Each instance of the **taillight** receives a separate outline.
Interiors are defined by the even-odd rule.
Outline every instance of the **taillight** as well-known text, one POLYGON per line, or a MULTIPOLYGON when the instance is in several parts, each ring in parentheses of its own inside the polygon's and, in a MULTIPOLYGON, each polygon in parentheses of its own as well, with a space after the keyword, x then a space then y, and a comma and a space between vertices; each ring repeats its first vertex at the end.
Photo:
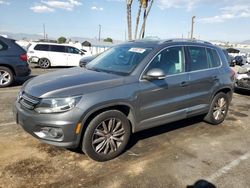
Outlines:
POLYGON ((231 68, 230 74, 231 72, 231 77, 234 81, 235 80, 236 74, 236 73, 231 67, 230 70, 231 68))
POLYGON ((21 56, 20 54, 20 59, 23 61, 27 62, 28 56, 27 58, 27 54, 22 54, 21 56))

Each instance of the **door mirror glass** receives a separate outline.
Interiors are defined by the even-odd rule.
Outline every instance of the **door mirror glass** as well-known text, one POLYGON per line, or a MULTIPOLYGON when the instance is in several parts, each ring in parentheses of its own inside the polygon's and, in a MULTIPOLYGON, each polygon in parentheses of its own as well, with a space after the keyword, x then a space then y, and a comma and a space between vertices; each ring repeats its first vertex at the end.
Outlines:
POLYGON ((165 79, 165 74, 163 70, 156 68, 152 68, 154 69, 150 69, 146 74, 146 75, 143 76, 144 79, 149 80, 160 80, 165 79))

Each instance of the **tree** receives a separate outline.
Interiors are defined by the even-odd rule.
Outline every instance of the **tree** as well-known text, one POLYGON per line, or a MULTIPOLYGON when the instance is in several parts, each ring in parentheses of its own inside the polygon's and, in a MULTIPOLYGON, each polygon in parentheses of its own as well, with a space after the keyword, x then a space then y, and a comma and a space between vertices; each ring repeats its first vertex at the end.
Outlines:
POLYGON ((67 39, 66 38, 62 36, 63 37, 59 37, 57 41, 59 44, 65 43, 67 39))
POLYGON ((134 39, 137 39, 137 36, 139 24, 141 12, 142 7, 142 3, 140 2, 143 0, 139 0, 139 6, 137 15, 136 20, 136 27, 135 28, 134 39))
POLYGON ((131 12, 131 8, 133 0, 126 0, 127 8, 127 19, 128 33, 128 39, 131 40, 132 40, 132 25, 131 12))
POLYGON ((109 37, 108 37, 102 41, 107 42, 113 43, 113 39, 109 37))
POLYGON ((150 12, 152 5, 154 1, 155 0, 141 0, 142 6, 144 9, 143 23, 140 31, 140 38, 144 38, 145 34, 145 31, 147 18, 150 12), (148 7, 148 5, 150 1, 150 5, 148 7))
MULTIPOLYGON (((152 6, 154 1, 155 0, 139 0, 139 6, 137 15, 136 20, 135 31, 134 35, 134 39, 137 39, 137 36, 139 25, 141 13, 142 7, 144 10, 143 19, 143 23, 142 23, 139 35, 138 39, 139 38, 144 38, 145 34, 146 22, 152 6)), ((132 40, 132 26, 131 9, 133 1, 134 0, 126 0, 127 10, 127 19, 128 35, 128 39, 131 40, 132 40)))

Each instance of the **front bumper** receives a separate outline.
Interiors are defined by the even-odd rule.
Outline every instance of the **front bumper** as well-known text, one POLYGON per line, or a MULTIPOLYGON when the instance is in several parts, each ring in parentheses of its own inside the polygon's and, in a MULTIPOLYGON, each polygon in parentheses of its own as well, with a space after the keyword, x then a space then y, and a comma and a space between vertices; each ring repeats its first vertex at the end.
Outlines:
POLYGON ((33 110, 29 110, 23 107, 16 100, 13 112, 16 119, 17 124, 21 125, 24 130, 33 136, 45 143, 61 147, 70 148, 74 148, 78 147, 81 138, 81 134, 76 134, 76 128, 77 124, 81 122, 80 120, 82 115, 82 111, 78 108, 75 108, 70 111, 62 113, 52 114, 40 114, 36 112, 33 110), (40 137, 36 134, 34 133, 40 132, 44 127, 57 128, 62 129, 63 135, 60 139, 44 139, 40 137))

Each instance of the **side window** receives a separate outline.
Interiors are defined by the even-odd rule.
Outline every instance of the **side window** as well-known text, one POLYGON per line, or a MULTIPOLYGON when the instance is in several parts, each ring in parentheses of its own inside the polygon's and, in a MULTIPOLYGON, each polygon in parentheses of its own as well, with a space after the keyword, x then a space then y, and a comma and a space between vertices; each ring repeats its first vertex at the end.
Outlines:
POLYGON ((34 48, 34 50, 43 51, 49 51, 49 45, 41 44, 37 44, 34 48))
POLYGON ((183 47, 179 46, 181 47, 172 47, 165 49, 158 54, 152 61, 148 68, 148 70, 154 68, 158 68, 164 71, 166 75, 171 75, 184 72, 185 70, 185 59, 184 51, 183 47))
POLYGON ((80 54, 80 50, 76 48, 72 47, 68 47, 70 46, 66 47, 66 51, 67 53, 80 54))
POLYGON ((190 71, 200 70, 209 68, 209 66, 206 53, 206 49, 203 47, 197 47, 189 46, 188 48, 187 46, 190 58, 190 71))
POLYGON ((0 41, 0 51, 8 50, 6 49, 8 48, 7 45, 0 41))
MULTIPOLYGON (((208 59, 210 67, 219 67, 221 63, 220 60, 220 59, 216 50, 208 48, 207 47, 207 51, 208 59)), ((229 57, 227 54, 228 58, 229 58, 229 57)))
POLYGON ((55 45, 51 45, 50 51, 55 52, 60 52, 65 53, 65 46, 55 45))

